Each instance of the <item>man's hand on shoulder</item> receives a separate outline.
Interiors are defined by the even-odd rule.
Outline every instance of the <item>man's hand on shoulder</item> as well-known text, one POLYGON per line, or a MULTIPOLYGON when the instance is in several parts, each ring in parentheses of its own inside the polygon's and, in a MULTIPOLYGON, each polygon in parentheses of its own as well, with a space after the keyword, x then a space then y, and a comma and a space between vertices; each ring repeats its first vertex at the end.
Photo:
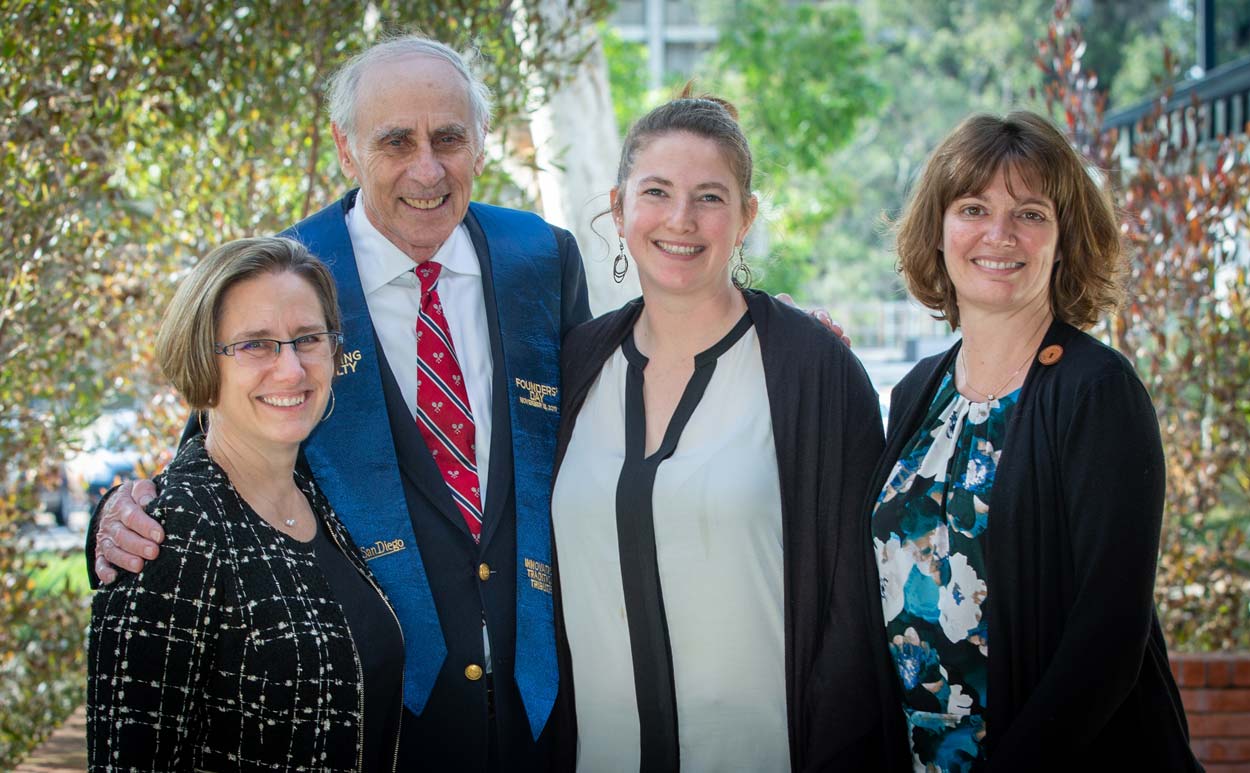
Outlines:
MULTIPOLYGON (((829 314, 824 308, 819 309, 809 310, 806 313, 814 319, 819 322, 842 340, 849 348, 852 344, 851 338, 845 333, 841 324, 833 320, 829 314)), ((780 293, 775 297, 780 301, 796 308, 799 308, 790 295, 786 293, 780 293)))
POLYGON ((118 568, 137 574, 142 569, 146 560, 155 559, 159 551, 158 544, 165 538, 160 524, 146 514, 142 509, 156 497, 155 485, 149 480, 144 479, 124 483, 109 495, 100 512, 96 534, 94 569, 101 584, 110 584, 116 579, 118 568))

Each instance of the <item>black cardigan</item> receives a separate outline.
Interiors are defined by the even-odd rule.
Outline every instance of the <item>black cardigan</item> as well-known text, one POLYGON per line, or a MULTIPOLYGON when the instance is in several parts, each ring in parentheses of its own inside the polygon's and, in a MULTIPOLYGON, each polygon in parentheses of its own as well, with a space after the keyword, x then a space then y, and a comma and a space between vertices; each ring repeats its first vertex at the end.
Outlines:
MULTIPOLYGON (((1152 598, 1164 500, 1165 471, 1157 418, 1146 390, 1123 355, 1068 325, 1055 321, 1040 348, 1062 347, 1062 357, 1050 366, 1035 358, 1009 421, 989 505, 991 514, 987 550, 989 671, 986 741, 990 770, 1201 770, 1188 747, 1188 729, 1152 598)), ((922 361, 893 389, 886 451, 871 481, 869 512, 908 440, 914 435, 960 346, 922 361)), ((894 678, 883 696, 891 753, 908 756, 899 685, 894 678)), ((883 641, 884 627, 879 588, 873 582, 868 587, 877 639, 883 641)))
MULTIPOLYGON (((860 592, 866 557, 862 547, 868 535, 861 508, 869 475, 883 445, 877 395, 860 363, 841 341, 803 313, 764 294, 748 290, 744 295, 759 338, 777 456, 783 520, 786 691, 792 768, 802 769, 810 737, 817 733, 828 754, 848 764, 847 769, 873 769, 879 748, 881 722, 873 699, 857 704, 849 696, 876 696, 881 671, 875 667, 868 620, 860 592), (813 664, 825 628, 825 661, 834 666, 822 675, 830 690, 813 692, 813 664), (811 711, 823 714, 814 724, 811 711)), ((585 398, 605 363, 632 329, 643 307, 641 299, 572 330, 562 345, 563 412, 556 461, 558 471, 585 398)), ((557 613, 563 705, 558 713, 563 722, 575 723, 571 663, 561 615, 557 613)), ((573 751, 565 747, 562 757, 567 765, 573 751)), ((561 740, 572 743, 572 733, 561 740)))

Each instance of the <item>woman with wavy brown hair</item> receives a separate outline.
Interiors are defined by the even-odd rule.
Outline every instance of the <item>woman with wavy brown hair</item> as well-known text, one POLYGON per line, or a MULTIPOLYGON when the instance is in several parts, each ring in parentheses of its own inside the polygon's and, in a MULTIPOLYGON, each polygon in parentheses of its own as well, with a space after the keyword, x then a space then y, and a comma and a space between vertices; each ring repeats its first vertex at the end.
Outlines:
POLYGON ((886 451, 871 485, 871 534, 879 577, 869 591, 896 675, 882 705, 894 735, 893 750, 917 770, 1198 770, 1152 599, 1162 514, 1165 472, 1158 423, 1149 396, 1125 357, 1083 332, 1119 304, 1124 258, 1116 213, 1095 172, 1048 120, 1027 111, 1004 116, 975 115, 956 128, 933 153, 896 228, 899 266, 912 294, 963 335, 949 351, 921 361, 893 391, 886 451))

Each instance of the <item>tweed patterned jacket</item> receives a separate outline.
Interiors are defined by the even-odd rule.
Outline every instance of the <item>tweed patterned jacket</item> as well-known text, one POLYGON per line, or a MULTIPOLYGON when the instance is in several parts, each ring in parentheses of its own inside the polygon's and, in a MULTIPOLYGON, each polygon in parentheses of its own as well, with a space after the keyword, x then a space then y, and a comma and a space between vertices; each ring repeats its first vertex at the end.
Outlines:
MULTIPOLYGON (((197 438, 187 442, 156 483, 159 493, 148 509, 167 532, 160 556, 137 575, 125 575, 93 599, 88 668, 88 745, 91 770, 267 770, 332 771, 360 769, 363 740, 363 679, 359 658, 342 610, 319 571, 311 544, 300 543, 277 531, 250 509, 197 438)), ((342 546, 355 567, 369 575, 358 551, 311 479, 296 473, 296 480, 330 539, 342 546)))

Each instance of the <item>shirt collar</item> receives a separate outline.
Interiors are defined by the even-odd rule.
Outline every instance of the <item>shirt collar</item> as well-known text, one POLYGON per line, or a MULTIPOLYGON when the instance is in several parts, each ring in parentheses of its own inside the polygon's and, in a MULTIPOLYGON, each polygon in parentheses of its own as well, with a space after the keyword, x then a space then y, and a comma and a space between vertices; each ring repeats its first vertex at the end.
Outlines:
MULTIPOLYGON (((346 222, 357 264, 362 290, 366 296, 405 274, 410 274, 415 265, 412 260, 377 229, 366 215, 362 203, 363 191, 357 195, 355 205, 347 213, 346 222)), ((460 223, 431 259, 441 264, 444 272, 481 277, 480 265, 466 226, 460 223)))

